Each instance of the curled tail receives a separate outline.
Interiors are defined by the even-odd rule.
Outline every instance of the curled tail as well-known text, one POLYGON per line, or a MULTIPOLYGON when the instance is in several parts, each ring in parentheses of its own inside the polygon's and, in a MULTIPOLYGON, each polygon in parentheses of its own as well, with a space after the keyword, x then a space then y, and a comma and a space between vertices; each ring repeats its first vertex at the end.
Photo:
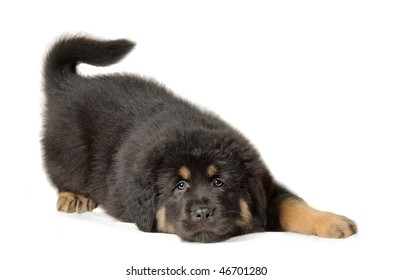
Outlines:
POLYGON ((107 66, 115 63, 122 59, 135 45, 133 42, 123 39, 109 41, 96 39, 90 37, 76 35, 78 36, 65 36, 56 41, 49 51, 44 64, 44 81, 46 88, 58 85, 72 75, 76 74, 76 66, 80 63, 85 63, 97 66, 107 66))

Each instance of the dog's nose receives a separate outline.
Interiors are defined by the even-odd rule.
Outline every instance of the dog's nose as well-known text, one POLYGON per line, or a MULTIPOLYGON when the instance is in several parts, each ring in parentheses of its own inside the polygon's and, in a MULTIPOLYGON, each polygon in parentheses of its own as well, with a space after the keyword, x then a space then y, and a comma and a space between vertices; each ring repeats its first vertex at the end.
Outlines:
POLYGON ((214 210, 213 210, 208 207, 198 207, 194 214, 194 215, 197 219, 202 221, 206 221, 213 216, 214 212, 214 210))

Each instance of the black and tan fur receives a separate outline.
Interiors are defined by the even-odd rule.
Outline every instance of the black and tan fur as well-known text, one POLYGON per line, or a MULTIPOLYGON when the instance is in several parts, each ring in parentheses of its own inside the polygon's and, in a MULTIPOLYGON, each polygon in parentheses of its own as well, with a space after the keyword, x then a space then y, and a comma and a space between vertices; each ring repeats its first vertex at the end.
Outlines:
POLYGON ((86 63, 98 66, 110 65, 120 60, 134 47, 134 43, 126 40, 105 41, 82 36, 68 36, 60 39, 54 44, 46 57, 44 71, 44 88, 46 95, 44 131, 42 142, 46 168, 50 179, 59 191, 58 210, 68 212, 80 212, 91 211, 100 204, 109 214, 122 221, 135 223, 142 231, 175 233, 187 241, 212 242, 224 240, 233 236, 254 232, 273 231, 290 231, 333 238, 348 237, 356 232, 356 226, 352 221, 342 216, 314 209, 275 181, 256 150, 243 135, 215 115, 207 112, 174 95, 171 91, 154 81, 134 75, 117 74, 86 77, 77 74, 76 68, 79 63, 86 63))

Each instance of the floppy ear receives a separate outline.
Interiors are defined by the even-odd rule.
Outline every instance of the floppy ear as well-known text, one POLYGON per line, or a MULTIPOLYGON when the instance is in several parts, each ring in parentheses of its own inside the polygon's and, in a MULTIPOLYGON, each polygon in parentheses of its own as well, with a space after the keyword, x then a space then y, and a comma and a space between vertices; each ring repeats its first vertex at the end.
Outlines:
POLYGON ((150 232, 155 231, 156 223, 155 219, 156 199, 156 192, 155 192, 152 184, 148 182, 134 182, 128 185, 128 192, 126 192, 127 196, 127 200, 125 204, 125 214, 129 216, 134 222, 138 227, 141 231, 150 232))
POLYGON ((109 191, 107 205, 104 205, 108 213, 121 221, 135 223, 141 231, 151 232, 156 230, 155 211, 156 213, 156 193, 153 183, 145 181, 137 178, 143 177, 131 172, 131 174, 125 174, 121 172, 115 177, 117 177, 111 186, 109 191))
POLYGON ((265 191, 263 185, 263 181, 259 180, 254 180, 256 181, 248 183, 253 187, 250 187, 251 203, 252 214, 254 218, 254 229, 257 231, 261 231, 265 230, 267 222, 266 211, 266 204, 267 204, 266 200, 265 191))

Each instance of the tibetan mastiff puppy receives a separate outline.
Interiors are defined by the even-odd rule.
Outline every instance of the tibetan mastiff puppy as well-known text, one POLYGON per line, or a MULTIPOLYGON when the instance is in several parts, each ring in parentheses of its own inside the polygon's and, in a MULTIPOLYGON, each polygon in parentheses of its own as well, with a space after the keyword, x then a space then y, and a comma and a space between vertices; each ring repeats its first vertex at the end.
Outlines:
POLYGON ((122 221, 135 223, 141 231, 173 233, 188 241, 205 242, 216 242, 247 233, 269 231, 288 231, 333 238, 347 237, 357 232, 355 224, 346 217, 314 209, 297 196, 275 181, 259 154, 244 136, 217 116, 189 103, 155 81, 135 75, 117 74, 86 77, 77 74, 77 64, 84 63, 99 66, 111 65, 124 57, 134 46, 133 42, 126 40, 101 40, 85 36, 64 36, 54 43, 46 57, 43 73, 46 98, 42 144, 45 164, 49 178, 59 192, 57 207, 60 211, 79 213, 92 210, 100 204, 110 215, 122 221))

